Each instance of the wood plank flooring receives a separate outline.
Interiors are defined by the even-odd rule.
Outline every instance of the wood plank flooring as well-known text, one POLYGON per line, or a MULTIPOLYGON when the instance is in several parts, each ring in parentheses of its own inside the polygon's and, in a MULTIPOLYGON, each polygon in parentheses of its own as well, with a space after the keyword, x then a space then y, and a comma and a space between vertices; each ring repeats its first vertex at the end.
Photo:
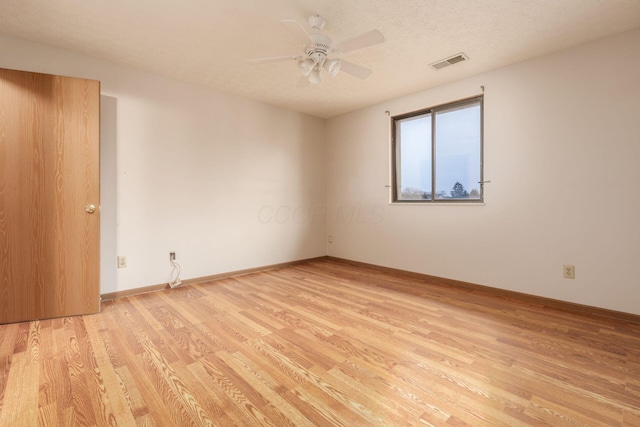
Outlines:
POLYGON ((319 260, 300 265, 159 292, 123 298, 103 304, 102 314, 0 325, 0 426, 371 426, 640 426, 640 324, 555 310, 490 295, 328 260, 319 260))

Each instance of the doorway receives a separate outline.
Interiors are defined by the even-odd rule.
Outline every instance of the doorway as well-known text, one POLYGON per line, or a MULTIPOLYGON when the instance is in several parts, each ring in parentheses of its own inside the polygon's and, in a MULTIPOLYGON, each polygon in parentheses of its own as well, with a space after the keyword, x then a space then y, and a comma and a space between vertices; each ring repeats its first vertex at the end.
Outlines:
POLYGON ((99 312, 100 305, 99 237, 100 233, 99 166, 99 140, 100 86, 99 81, 4 69, 0 69, 0 323, 5 323, 99 312))

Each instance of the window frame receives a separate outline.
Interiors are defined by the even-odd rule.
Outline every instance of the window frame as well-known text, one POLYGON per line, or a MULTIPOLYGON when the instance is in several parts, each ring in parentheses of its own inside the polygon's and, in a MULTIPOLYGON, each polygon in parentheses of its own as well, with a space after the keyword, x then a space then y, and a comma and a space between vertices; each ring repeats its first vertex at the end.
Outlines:
POLYGON ((484 95, 477 95, 471 97, 393 116, 391 118, 391 186, 392 190, 391 199, 391 204, 484 204, 484 95), (458 108, 475 103, 479 103, 480 109, 480 167, 479 188, 480 196, 476 199, 459 199, 435 198, 436 191, 436 125, 435 125, 437 113, 458 108), (398 198, 398 159, 398 155, 400 148, 400 141, 398 141, 398 123, 403 120, 430 114, 431 116, 431 199, 415 200, 403 200, 398 198))

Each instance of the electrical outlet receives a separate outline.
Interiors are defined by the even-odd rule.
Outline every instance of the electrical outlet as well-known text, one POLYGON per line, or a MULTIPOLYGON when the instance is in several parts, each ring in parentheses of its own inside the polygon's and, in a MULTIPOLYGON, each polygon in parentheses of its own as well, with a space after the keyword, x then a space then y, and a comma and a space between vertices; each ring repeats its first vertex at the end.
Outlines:
POLYGON ((174 252, 170 252, 170 261, 175 261, 176 257, 176 253, 174 252))
POLYGON ((332 243, 333 242, 333 238, 332 235, 329 235, 328 238, 328 243, 332 243))
POLYGON ((127 260, 126 256, 118 256, 117 259, 117 267, 120 268, 126 268, 127 266, 127 260))
POLYGON ((575 266, 573 265, 563 265, 563 277, 566 278, 571 279, 575 279, 575 266))

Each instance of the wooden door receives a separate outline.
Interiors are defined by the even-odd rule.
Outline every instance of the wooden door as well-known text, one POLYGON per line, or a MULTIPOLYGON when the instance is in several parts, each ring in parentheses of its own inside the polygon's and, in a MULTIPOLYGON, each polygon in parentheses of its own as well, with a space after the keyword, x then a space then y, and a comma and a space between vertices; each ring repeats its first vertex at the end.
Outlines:
POLYGON ((97 81, 10 70, 0 68, 0 323, 4 323, 98 312, 100 308, 99 267, 99 106, 100 89, 97 81), (90 204, 96 207, 93 213, 88 213, 90 204))

